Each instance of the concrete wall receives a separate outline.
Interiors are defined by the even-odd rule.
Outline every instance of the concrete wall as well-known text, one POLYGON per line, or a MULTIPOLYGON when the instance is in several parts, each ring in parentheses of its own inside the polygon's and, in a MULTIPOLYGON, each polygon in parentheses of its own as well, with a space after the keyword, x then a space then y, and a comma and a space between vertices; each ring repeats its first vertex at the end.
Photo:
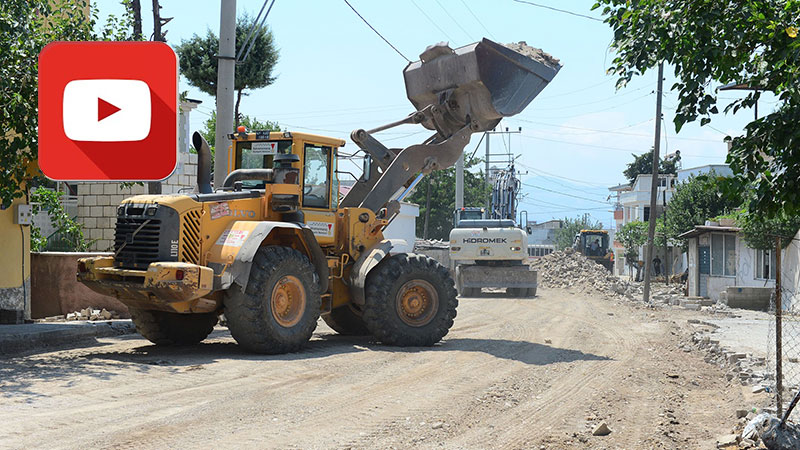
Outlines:
POLYGON ((89 307, 119 312, 122 317, 127 316, 127 308, 115 298, 99 294, 95 292, 76 280, 77 259, 81 257, 103 255, 103 253, 51 252, 32 253, 31 294, 31 310, 32 318, 39 318, 70 313, 89 307))
POLYGON ((30 318, 30 227, 14 224, 15 210, 14 205, 26 203, 25 198, 15 199, 10 207, 0 211, 0 242, 2 246, 2 258, 0 264, 0 323, 17 323, 30 318))

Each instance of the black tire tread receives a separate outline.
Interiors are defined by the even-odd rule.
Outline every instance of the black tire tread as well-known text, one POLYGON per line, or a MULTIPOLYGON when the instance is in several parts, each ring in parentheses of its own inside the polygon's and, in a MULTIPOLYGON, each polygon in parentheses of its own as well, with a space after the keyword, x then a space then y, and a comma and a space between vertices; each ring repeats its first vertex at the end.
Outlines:
POLYGON ((448 333, 454 322, 458 301, 454 282, 448 270, 432 258, 417 254, 397 254, 385 259, 368 274, 365 289, 365 301, 363 318, 366 326, 377 340, 387 345, 402 346, 431 346, 438 342, 448 333), (393 290, 399 287, 400 282, 406 282, 405 277, 412 280, 418 276, 433 284, 439 295, 439 308, 431 322, 421 327, 412 327, 405 324, 397 315, 393 290))
POLYGON ((278 246, 263 246, 256 252, 247 286, 243 289, 237 284, 232 285, 225 293, 225 314, 230 332, 239 345, 252 352, 270 354, 280 354, 298 351, 307 343, 316 327, 320 312, 321 298, 314 268, 307 257, 298 251, 288 247, 278 246), (307 303, 303 319, 291 329, 284 328, 276 330, 277 324, 271 325, 272 315, 267 309, 264 293, 268 288, 267 284, 276 272, 293 265, 301 269, 294 275, 303 280, 306 291, 307 303))
POLYGON ((155 344, 160 346, 179 345, 187 345, 199 343, 209 335, 218 321, 218 316, 216 312, 204 313, 183 314, 133 308, 128 308, 133 322, 138 332, 144 337, 155 344))

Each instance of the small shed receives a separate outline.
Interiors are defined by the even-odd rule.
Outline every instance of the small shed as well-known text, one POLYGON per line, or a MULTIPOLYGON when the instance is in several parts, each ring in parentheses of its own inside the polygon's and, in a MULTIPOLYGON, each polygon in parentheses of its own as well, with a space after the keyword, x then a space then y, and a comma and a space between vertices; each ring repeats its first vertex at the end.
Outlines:
POLYGON ((728 286, 737 286, 737 270, 738 262, 737 255, 741 253, 738 234, 740 228, 733 226, 705 225, 699 225, 679 236, 688 241, 688 295, 709 298, 717 301, 721 292, 726 291, 728 286))

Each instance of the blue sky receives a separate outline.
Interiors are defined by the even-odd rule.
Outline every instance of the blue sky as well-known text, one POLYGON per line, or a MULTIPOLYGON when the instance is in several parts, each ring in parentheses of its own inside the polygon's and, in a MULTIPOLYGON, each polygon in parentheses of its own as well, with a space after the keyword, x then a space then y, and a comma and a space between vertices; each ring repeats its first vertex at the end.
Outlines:
MULTIPOLYGON (((564 68, 522 114, 503 121, 502 126, 523 131, 504 140, 500 135, 491 136, 491 151, 503 149, 519 155, 517 168, 523 171, 523 207, 532 220, 542 221, 587 213, 607 226, 612 222, 608 187, 625 182, 622 172, 634 154, 646 153, 653 145, 656 73, 651 71, 617 92, 614 78, 604 73, 614 56, 609 49, 612 30, 604 23, 508 0, 409 0, 385 1, 349 0, 352 5, 408 58, 415 61, 428 44, 447 40, 454 48, 486 37, 502 43, 524 41, 559 58, 564 68)), ((268 20, 280 52, 275 83, 242 99, 241 113, 276 122, 287 128, 349 139, 352 129, 373 127, 405 117, 413 108, 405 96, 402 72, 407 62, 378 37, 340 0, 277 0, 268 20)), ((739 134, 754 114, 748 109, 734 116, 716 116, 710 126, 688 125, 676 136, 672 121, 678 96, 668 91, 673 81, 671 68, 666 67, 662 153, 681 150, 684 168, 724 162, 727 147, 722 140, 726 134, 739 134)), ((219 33, 219 1, 162 0, 162 16, 175 18, 166 26, 168 43, 175 45, 197 33, 203 35, 207 28, 219 33)), ((417 144, 426 136, 421 127, 403 126, 380 135, 390 147, 417 144)), ((191 116, 192 129, 201 129, 215 102, 182 79, 180 88, 204 103, 191 116)), ((535 2, 599 18, 599 14, 590 10, 593 0, 538 0, 535 2)), ((237 14, 257 14, 263 2, 259 0, 237 0, 237 14)), ((101 17, 123 12, 118 0, 97 0, 101 17)), ((150 2, 142 2, 145 34, 153 32, 150 2)), ((766 114, 775 106, 772 98, 763 97, 759 112, 766 114)), ((481 137, 475 134, 466 149, 471 153, 481 137)), ((727 91, 722 97, 733 98, 743 94, 727 91)), ((354 152, 357 146, 349 142, 343 151, 354 152)))

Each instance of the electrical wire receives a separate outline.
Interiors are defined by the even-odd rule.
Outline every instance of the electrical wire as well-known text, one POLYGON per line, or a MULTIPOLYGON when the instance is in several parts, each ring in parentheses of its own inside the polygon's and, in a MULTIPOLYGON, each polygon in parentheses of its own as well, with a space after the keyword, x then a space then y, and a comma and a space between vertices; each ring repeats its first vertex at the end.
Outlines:
POLYGON ((462 4, 463 4, 465 8, 472 16, 477 22, 487 33, 493 40, 497 40, 494 36, 488 29, 474 13, 469 7, 465 1, 464 0, 460 0, 462 4))
POLYGON ((522 184, 525 186, 557 194, 582 200, 598 203, 607 203, 604 201, 602 201, 585 197, 569 194, 546 188, 528 183, 523 182, 522 184))
POLYGON ((385 42, 396 52, 408 62, 412 62, 401 52, 366 20, 349 2, 348 0, 343 0, 353 11, 367 26, 371 29, 385 42))
POLYGON ((446 8, 443 7, 439 0, 434 0, 437 4, 444 12, 456 25, 460 30, 466 34, 469 39, 474 41, 474 39, 470 33, 463 27, 461 25, 449 12, 446 8))
POLYGON ((576 104, 555 107, 549 108, 537 108, 537 111, 555 111, 576 108, 581 108, 590 105, 599 103, 603 103, 607 101, 612 100, 623 97, 642 90, 651 88, 655 84, 655 82, 648 85, 640 87, 635 89, 627 90, 625 92, 601 99, 588 102, 584 102, 576 104))
POLYGON ((635 98, 627 102, 601 109, 592 111, 583 111, 578 114, 573 115, 561 116, 549 116, 545 117, 547 118, 539 117, 539 119, 570 119, 575 118, 606 111, 618 108, 635 102, 655 94, 654 91, 635 98))
POLYGON ((531 5, 536 7, 543 8, 567 14, 584 18, 599 22, 604 22, 603 20, 590 16, 566 10, 560 9, 545 5, 539 4, 533 2, 522 0, 514 0, 515 2, 520 3, 531 5))
POLYGON ((413 5, 423 14, 430 23, 449 39, 450 42, 453 43, 456 41, 451 37, 434 21, 428 16, 425 12, 414 0, 410 0, 413 5))

